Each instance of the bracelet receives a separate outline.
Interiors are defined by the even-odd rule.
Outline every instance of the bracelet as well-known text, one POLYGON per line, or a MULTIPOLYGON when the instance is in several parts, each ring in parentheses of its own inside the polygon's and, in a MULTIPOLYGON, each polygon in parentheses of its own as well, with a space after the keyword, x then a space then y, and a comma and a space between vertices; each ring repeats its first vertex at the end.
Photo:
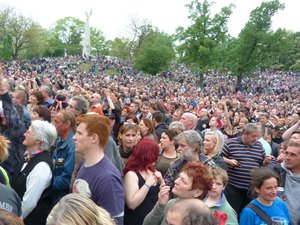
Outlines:
POLYGON ((150 189, 152 187, 146 183, 144 185, 150 189))

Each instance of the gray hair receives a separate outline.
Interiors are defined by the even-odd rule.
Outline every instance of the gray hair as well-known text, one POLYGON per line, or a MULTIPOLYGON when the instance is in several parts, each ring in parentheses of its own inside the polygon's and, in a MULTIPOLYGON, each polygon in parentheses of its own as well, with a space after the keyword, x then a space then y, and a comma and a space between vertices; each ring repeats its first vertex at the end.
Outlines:
POLYGON ((89 104, 87 100, 82 96, 75 96, 71 99, 74 101, 76 101, 76 105, 75 108, 78 112, 79 111, 80 114, 86 114, 88 112, 89 104))
POLYGON ((254 132, 258 132, 260 131, 260 127, 257 125, 253 123, 249 123, 245 125, 243 129, 243 134, 248 134, 254 132))
POLYGON ((177 141, 178 141, 183 138, 185 138, 186 142, 188 146, 192 146, 194 143, 196 147, 196 151, 200 153, 201 152, 203 152, 202 148, 203 142, 202 138, 198 132, 194 130, 187 130, 189 131, 185 131, 177 135, 176 140, 177 141))
POLYGON ((169 125, 169 129, 175 129, 181 132, 183 132, 185 129, 184 124, 182 122, 178 121, 174 121, 170 123, 172 124, 169 125))
POLYGON ((49 97, 53 95, 53 93, 50 87, 46 85, 42 85, 44 86, 41 86, 40 90, 44 90, 48 95, 49 97))
POLYGON ((54 145, 55 141, 57 137, 57 132, 55 126, 46 121, 37 120, 33 120, 31 124, 31 127, 34 133, 34 135, 33 139, 41 141, 42 143, 40 147, 41 150, 49 151, 51 146, 54 145))

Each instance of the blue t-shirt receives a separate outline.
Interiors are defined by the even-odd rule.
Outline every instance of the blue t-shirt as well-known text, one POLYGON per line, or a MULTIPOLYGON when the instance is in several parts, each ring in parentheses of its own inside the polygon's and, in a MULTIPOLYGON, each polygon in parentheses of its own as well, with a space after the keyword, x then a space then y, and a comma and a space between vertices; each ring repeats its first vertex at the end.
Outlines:
POLYGON ((122 180, 120 172, 117 169, 107 157, 108 156, 104 156, 104 158, 94 165, 90 167, 86 167, 82 165, 79 170, 73 187, 73 192, 79 193, 84 196, 89 197, 99 206, 102 207, 108 211, 112 217, 117 217, 124 212, 125 200, 125 196, 123 188, 122 180))
MULTIPOLYGON (((265 206, 263 205, 255 199, 250 202, 256 205, 272 218, 273 217, 281 217, 285 219, 287 221, 288 225, 290 225, 290 219, 288 209, 285 203, 281 199, 277 198, 276 198, 271 206, 265 206)), ((253 210, 247 207, 245 207, 242 212, 240 216, 240 225, 262 225, 267 223, 261 219, 253 210)))

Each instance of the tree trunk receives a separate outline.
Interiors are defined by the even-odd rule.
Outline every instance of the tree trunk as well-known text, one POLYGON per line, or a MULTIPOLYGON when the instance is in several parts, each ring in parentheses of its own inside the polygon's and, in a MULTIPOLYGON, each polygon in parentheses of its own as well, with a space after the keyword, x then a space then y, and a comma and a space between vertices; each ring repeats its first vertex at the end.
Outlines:
POLYGON ((201 73, 200 72, 199 77, 197 80, 198 87, 202 88, 200 89, 202 90, 203 89, 203 85, 204 77, 203 73, 201 73))
POLYGON ((239 74, 237 77, 236 91, 235 89, 236 92, 241 90, 241 84, 242 82, 243 74, 239 74))

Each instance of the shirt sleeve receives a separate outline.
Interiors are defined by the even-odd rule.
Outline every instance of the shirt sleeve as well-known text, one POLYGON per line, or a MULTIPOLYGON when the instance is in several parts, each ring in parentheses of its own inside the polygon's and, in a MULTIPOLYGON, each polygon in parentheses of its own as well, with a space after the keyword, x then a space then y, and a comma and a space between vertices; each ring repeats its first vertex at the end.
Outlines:
POLYGON ((22 217, 25 218, 29 215, 36 206, 44 190, 49 186, 51 182, 52 174, 50 166, 45 162, 39 162, 33 169, 29 174, 26 180, 26 190, 23 197, 22 202, 22 217))
POLYGON ((164 215, 165 206, 160 204, 157 202, 153 209, 148 213, 143 222, 143 225, 160 225, 163 219, 164 215))

